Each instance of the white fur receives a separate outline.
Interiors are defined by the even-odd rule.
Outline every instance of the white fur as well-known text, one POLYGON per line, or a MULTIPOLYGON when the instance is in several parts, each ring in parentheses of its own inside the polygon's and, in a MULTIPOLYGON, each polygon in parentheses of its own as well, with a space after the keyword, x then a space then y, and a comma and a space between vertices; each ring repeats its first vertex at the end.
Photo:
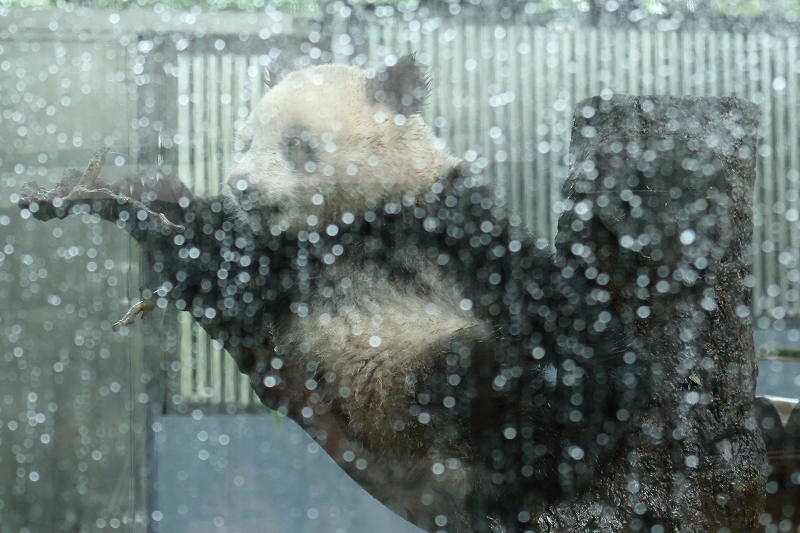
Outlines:
POLYGON ((341 215, 342 206, 357 206, 366 210, 386 197, 398 198, 404 194, 418 195, 457 163, 456 159, 437 146, 437 139, 419 116, 404 117, 393 113, 385 104, 372 101, 367 97, 365 72, 358 68, 341 65, 323 65, 295 72, 268 91, 255 108, 238 134, 241 147, 236 156, 237 163, 227 178, 227 196, 234 189, 257 192, 256 201, 242 204, 243 211, 255 213, 260 205, 281 206, 281 212, 261 221, 264 225, 305 223, 312 213, 322 223, 333 221, 341 215), (316 169, 293 168, 284 155, 285 132, 291 129, 307 135, 317 160, 316 169))

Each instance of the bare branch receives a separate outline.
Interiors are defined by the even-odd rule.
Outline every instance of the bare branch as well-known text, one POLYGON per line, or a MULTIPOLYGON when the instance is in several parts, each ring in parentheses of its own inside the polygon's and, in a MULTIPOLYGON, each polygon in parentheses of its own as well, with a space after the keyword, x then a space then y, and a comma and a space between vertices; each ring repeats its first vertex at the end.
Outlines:
POLYGON ((103 143, 95 152, 91 160, 78 185, 83 186, 90 189, 98 179, 101 169, 105 162, 106 155, 110 147, 109 145, 103 143))
POLYGON ((116 193, 113 189, 124 189, 118 182, 110 186, 98 178, 110 146, 102 145, 94 154, 84 174, 72 168, 65 171, 62 180, 55 188, 48 190, 41 188, 34 182, 29 182, 23 185, 24 196, 18 202, 19 207, 29 209, 37 219, 46 220, 53 218, 64 218, 69 215, 74 205, 87 205, 103 219, 117 223, 122 212, 127 212, 136 219, 141 210, 145 215, 143 222, 156 221, 154 231, 162 233, 164 228, 171 234, 184 232, 184 226, 172 223, 163 213, 156 212, 141 201, 129 196, 116 193))
POLYGON ((77 192, 80 200, 98 199, 113 200, 122 206, 130 206, 134 211, 139 210, 144 211, 148 217, 144 220, 154 219, 169 230, 171 234, 181 233, 185 230, 185 226, 175 224, 169 221, 163 213, 159 213, 151 209, 140 201, 132 198, 115 194, 107 188, 93 189, 86 189, 80 190, 76 187, 70 195, 77 192))
POLYGON ((112 329, 115 331, 119 330, 122 326, 127 326, 131 324, 135 321, 137 315, 141 314, 155 307, 159 298, 158 294, 154 294, 151 298, 141 301, 131 306, 127 313, 118 321, 112 325, 112 329))

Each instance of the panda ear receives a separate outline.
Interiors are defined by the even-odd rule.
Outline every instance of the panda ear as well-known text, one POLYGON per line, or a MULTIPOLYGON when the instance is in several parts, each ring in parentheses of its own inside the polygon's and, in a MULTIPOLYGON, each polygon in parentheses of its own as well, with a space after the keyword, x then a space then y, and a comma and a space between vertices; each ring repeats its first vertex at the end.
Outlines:
POLYGON ((410 54, 399 58, 395 64, 377 72, 375 76, 367 81, 367 89, 368 97, 373 101, 386 103, 396 112, 408 116, 420 113, 424 104, 429 91, 430 80, 428 74, 427 67, 418 62, 415 54, 410 54))
POLYGON ((276 85, 278 79, 278 75, 275 69, 274 63, 269 63, 264 70, 263 77, 263 82, 265 86, 265 90, 269 90, 276 85))
POLYGON ((285 77, 288 70, 286 67, 286 60, 281 54, 276 58, 271 58, 264 70, 263 77, 263 81, 265 85, 265 90, 270 90, 276 85, 285 77))

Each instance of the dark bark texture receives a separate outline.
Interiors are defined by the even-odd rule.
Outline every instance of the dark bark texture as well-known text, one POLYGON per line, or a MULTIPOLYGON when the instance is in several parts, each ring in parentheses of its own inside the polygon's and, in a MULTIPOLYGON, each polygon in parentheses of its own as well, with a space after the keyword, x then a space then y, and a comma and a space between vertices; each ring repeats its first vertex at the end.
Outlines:
POLYGON ((557 237, 558 254, 595 275, 607 277, 609 293, 624 322, 648 346, 651 399, 634 417, 634 430, 617 460, 609 465, 595 491, 577 505, 559 506, 537 518, 541 531, 621 530, 707 532, 755 531, 763 508, 766 459, 764 443, 753 417, 756 375, 750 308, 752 281, 749 250, 752 237, 752 199, 755 176, 757 106, 735 98, 643 97, 619 95, 607 100, 598 97, 582 101, 576 107, 571 149, 574 160, 564 190, 566 199, 557 237))

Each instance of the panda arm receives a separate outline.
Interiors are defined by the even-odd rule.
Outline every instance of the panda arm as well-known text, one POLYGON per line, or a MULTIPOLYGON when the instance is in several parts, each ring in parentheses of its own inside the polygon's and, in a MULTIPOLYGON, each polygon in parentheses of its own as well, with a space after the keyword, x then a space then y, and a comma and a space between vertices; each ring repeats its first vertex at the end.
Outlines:
MULTIPOLYGON (((487 186, 470 186, 473 180, 458 171, 434 185, 421 201, 414 205, 401 207, 401 212, 382 217, 380 233, 387 247, 413 246, 441 265, 446 277, 463 297, 463 308, 473 307, 478 316, 491 322, 503 335, 526 338, 528 354, 540 347, 546 352, 536 351, 537 359, 562 358, 580 349, 559 347, 554 337, 560 334, 569 335, 597 348, 597 355, 607 361, 621 362, 629 343, 609 299, 603 293, 607 288, 588 278, 583 270, 550 253, 544 240, 534 238, 527 230, 512 224, 487 186), (552 332, 547 338, 539 339, 537 333, 552 332)), ((393 213, 399 208, 388 203, 381 208, 384 213, 393 213)), ((581 354, 573 353, 580 360, 581 354)))
POLYGON ((562 258, 550 254, 542 243, 518 226, 514 226, 494 203, 494 196, 487 187, 469 187, 471 180, 459 172, 433 186, 422 202, 407 206, 383 205, 382 210, 386 215, 378 218, 381 238, 387 247, 414 246, 441 266, 446 281, 458 293, 464 309, 469 309, 492 326, 496 334, 494 355, 499 371, 521 368, 520 386, 525 387, 548 366, 556 371, 555 385, 547 393, 551 408, 540 416, 551 417, 566 430, 582 433, 579 444, 596 458, 608 455, 626 426, 624 411, 631 411, 641 396, 645 355, 613 307, 606 287, 587 277, 585 272, 562 258))
POLYGON ((296 253, 297 239, 284 233, 276 236, 253 233, 247 224, 242 224, 226 208, 224 199, 220 197, 193 200, 177 219, 185 228, 181 234, 157 240, 148 253, 154 270, 159 273, 155 280, 148 283, 148 287, 161 287, 178 309, 190 312, 214 335, 213 329, 223 323, 236 323, 240 334, 258 336, 268 331, 276 315, 282 311, 286 297, 281 285, 282 279, 292 272, 291 265, 296 253))
POLYGON ((486 186, 468 187, 471 180, 461 171, 447 180, 438 200, 429 203, 427 216, 422 220, 424 242, 451 257, 455 264, 452 269, 461 279, 472 282, 463 285, 480 316, 488 318, 504 336, 519 340, 525 356, 553 364, 562 372, 564 362, 570 360, 587 370, 594 379, 615 379, 614 388, 627 389, 621 382, 626 372, 640 373, 640 365, 631 366, 631 354, 638 351, 635 340, 613 306, 608 286, 588 277, 585 270, 562 256, 550 254, 545 239, 538 239, 519 225, 513 225, 503 209, 496 205, 495 195, 486 186))

